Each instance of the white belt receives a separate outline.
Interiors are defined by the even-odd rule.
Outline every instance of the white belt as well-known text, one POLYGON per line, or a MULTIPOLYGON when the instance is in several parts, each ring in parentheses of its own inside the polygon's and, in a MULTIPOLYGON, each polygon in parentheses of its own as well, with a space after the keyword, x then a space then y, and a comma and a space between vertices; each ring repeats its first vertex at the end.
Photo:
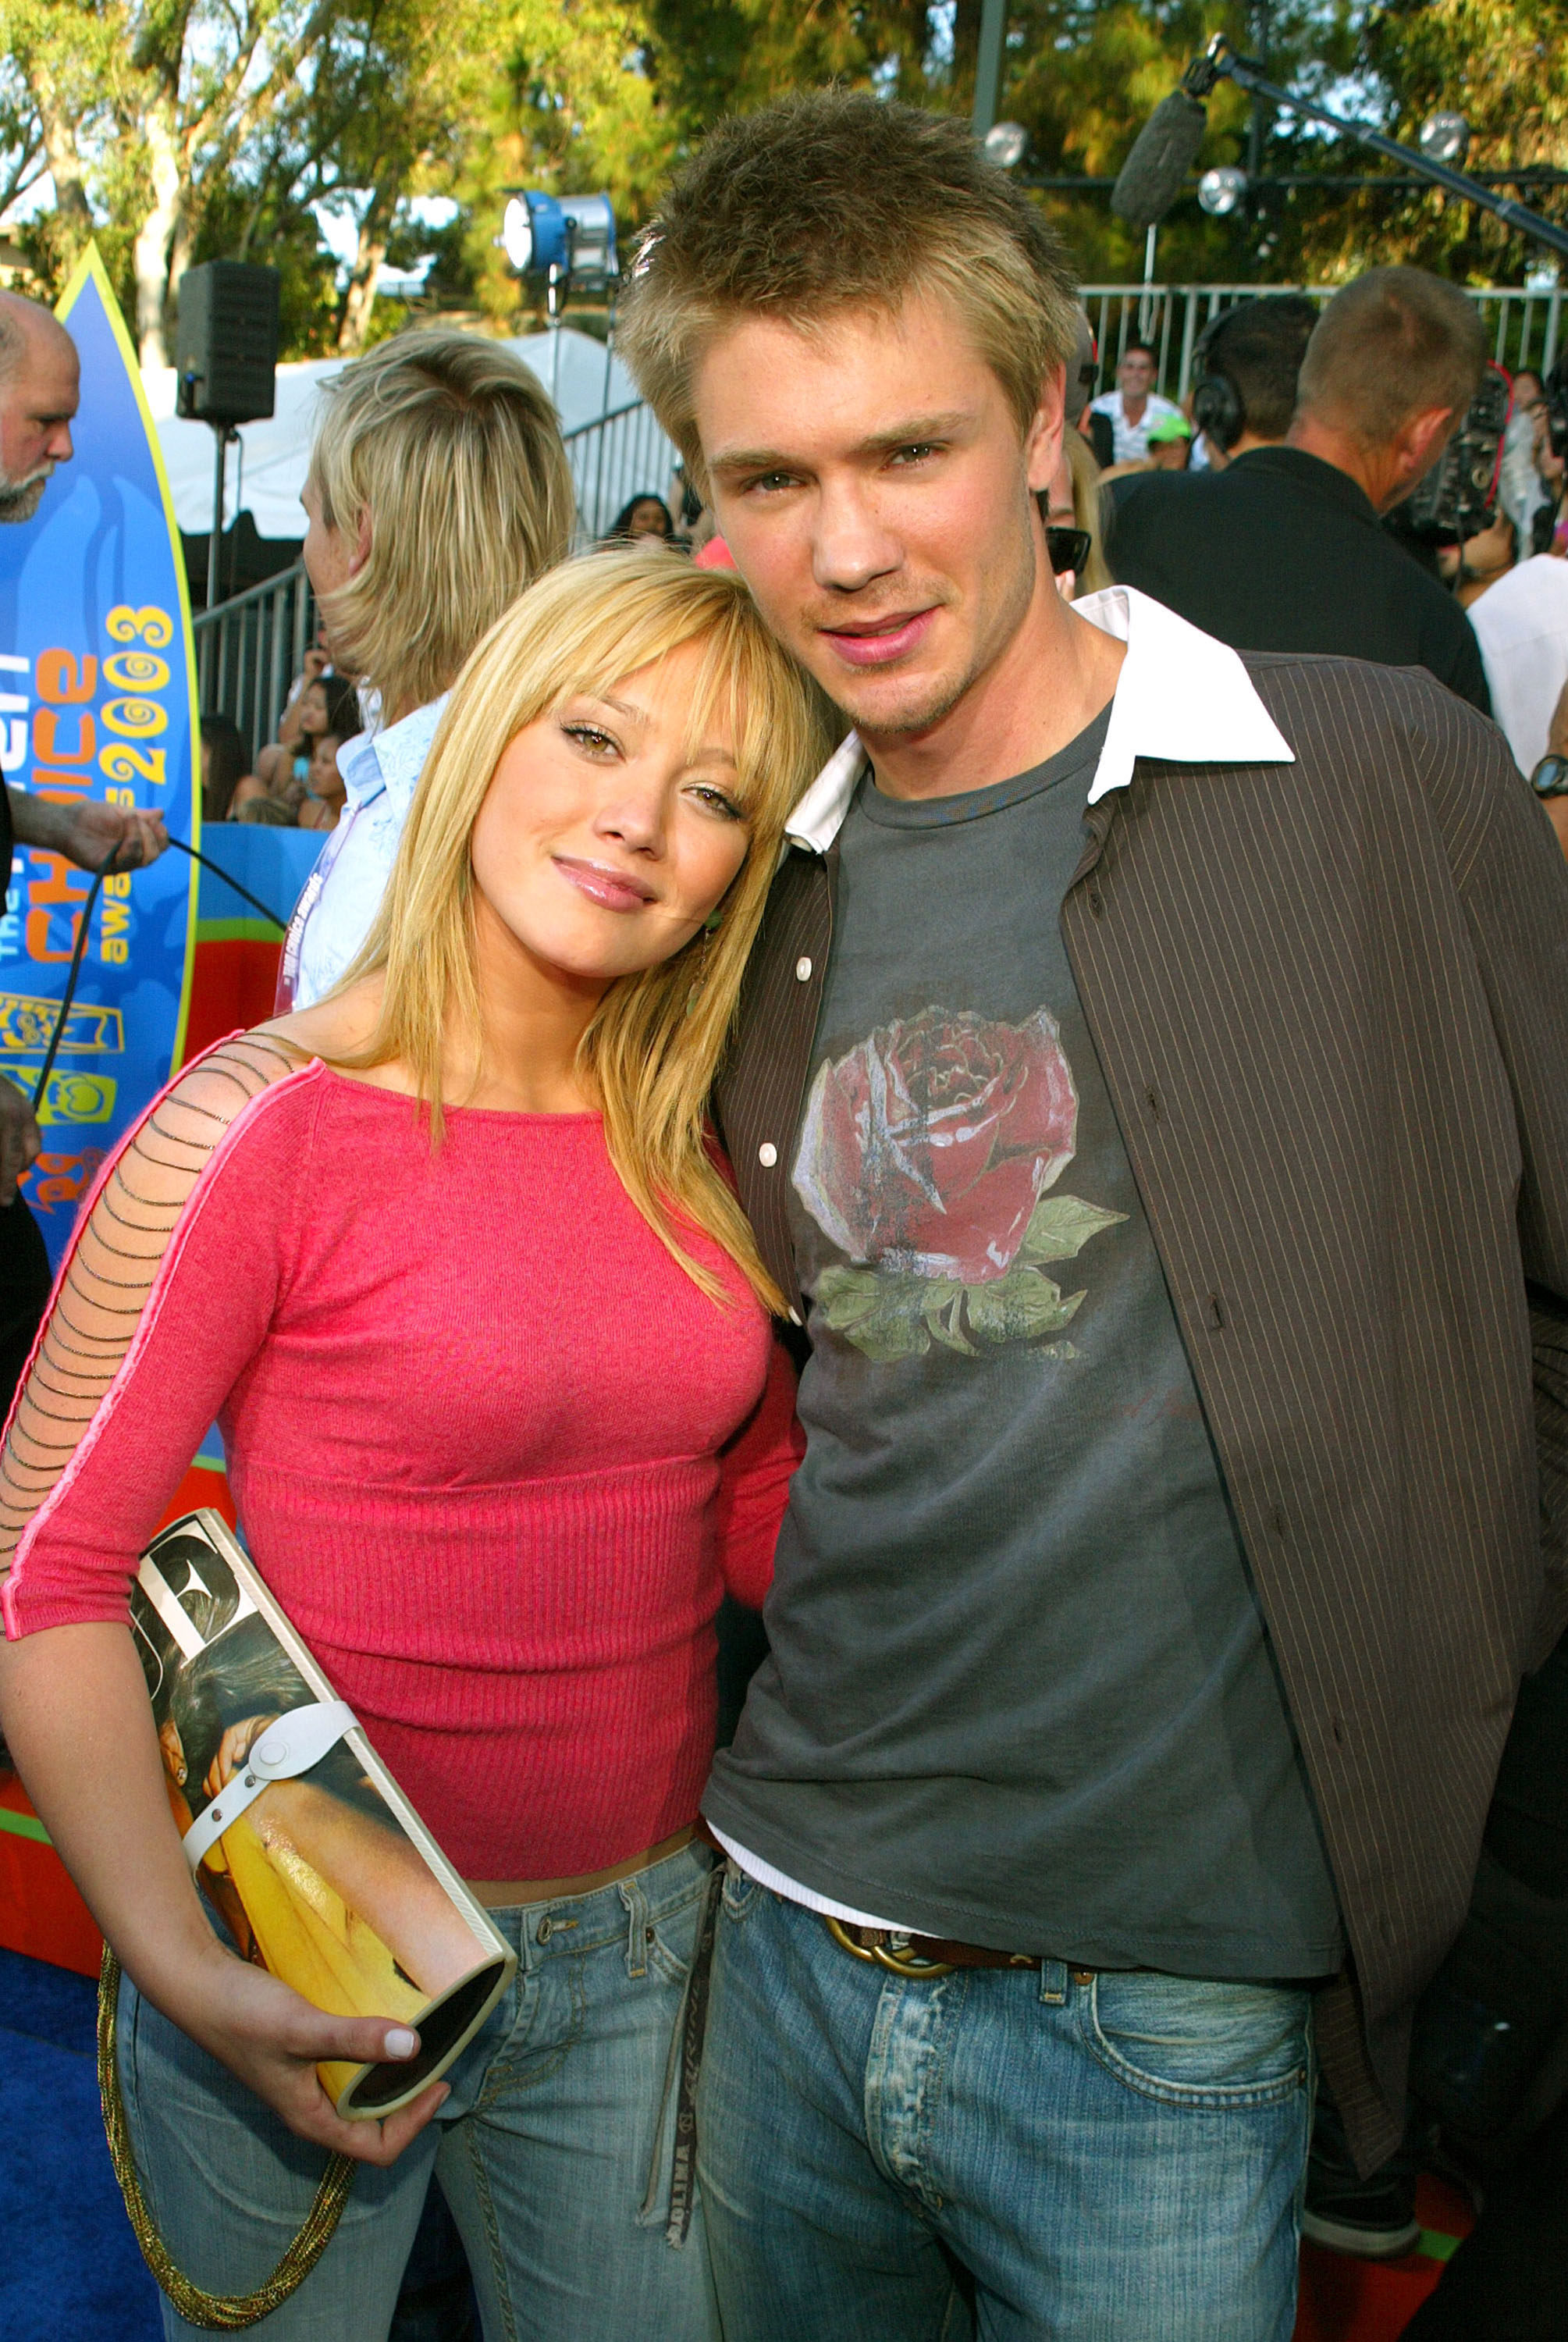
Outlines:
POLYGON ((212 1847, 269 1785, 306 1773, 351 1729, 356 1728, 357 1719, 347 1703, 339 1700, 305 1705, 274 1720, 252 1745, 242 1771, 235 1774, 192 1825, 182 1840, 186 1857, 194 1871, 212 1847))

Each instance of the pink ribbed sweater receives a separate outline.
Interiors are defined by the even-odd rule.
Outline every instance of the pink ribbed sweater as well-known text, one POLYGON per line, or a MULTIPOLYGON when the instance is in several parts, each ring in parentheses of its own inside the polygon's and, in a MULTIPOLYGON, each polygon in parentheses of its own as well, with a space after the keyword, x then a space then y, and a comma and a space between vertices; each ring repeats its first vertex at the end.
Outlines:
POLYGON ((735 1306, 713 1304, 675 1265, 629 1202, 606 1156, 599 1118, 450 1110, 439 1154, 407 1100, 315 1066, 276 1083, 245 1107, 186 1203, 133 1347, 62 1480, 25 1534, 5 1597, 10 1634, 125 1616, 128 1580, 215 1415, 247 1543, 265 1577, 461 1873, 493 1879, 577 1875, 614 1864, 694 1819, 713 1747, 714 1614, 724 1585, 760 1605, 797 1444, 790 1370, 738 1272, 702 1237, 691 1248, 723 1276, 735 1306))

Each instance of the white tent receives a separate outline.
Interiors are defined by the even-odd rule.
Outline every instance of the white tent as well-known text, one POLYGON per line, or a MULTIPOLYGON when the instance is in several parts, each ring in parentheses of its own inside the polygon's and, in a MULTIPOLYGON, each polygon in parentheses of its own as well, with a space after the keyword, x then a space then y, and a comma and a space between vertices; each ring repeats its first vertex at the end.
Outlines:
MULTIPOLYGON (((240 427, 240 449, 228 449, 225 523, 228 526, 241 509, 249 509, 258 534, 268 538, 303 538, 305 522, 298 500, 305 475, 320 383, 340 372, 344 360, 331 359, 283 364, 277 369, 275 415, 240 427)), ((567 326, 504 342, 531 369, 555 400, 564 430, 568 432, 639 399, 626 368, 594 337, 567 326)), ((180 528, 192 535, 211 531, 215 444, 208 425, 176 418, 175 369, 145 370, 144 383, 157 428, 180 528)), ((629 495, 639 485, 665 485, 639 475, 624 491, 629 495)))

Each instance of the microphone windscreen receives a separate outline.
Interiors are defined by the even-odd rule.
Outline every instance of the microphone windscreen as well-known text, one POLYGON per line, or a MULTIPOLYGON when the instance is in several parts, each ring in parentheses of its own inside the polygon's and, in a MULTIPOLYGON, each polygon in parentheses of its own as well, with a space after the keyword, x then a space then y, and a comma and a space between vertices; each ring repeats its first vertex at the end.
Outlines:
POLYGON ((1145 228, 1161 220, 1175 200, 1197 153, 1207 124, 1204 105, 1179 88, 1161 102, 1134 145, 1115 182, 1111 199, 1113 211, 1135 227, 1145 228))

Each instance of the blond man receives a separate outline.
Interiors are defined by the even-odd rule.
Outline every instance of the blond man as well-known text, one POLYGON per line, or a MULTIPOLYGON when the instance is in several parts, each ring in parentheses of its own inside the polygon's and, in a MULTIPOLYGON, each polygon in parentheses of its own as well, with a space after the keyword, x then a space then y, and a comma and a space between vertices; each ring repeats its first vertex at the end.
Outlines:
POLYGON ((329 381, 302 500, 309 522, 303 552, 335 670, 356 681, 372 726, 339 752, 347 806, 295 909, 284 951, 279 1008, 306 1008, 340 981, 367 936, 386 887, 403 827, 450 687, 468 653, 532 580, 566 554, 574 514, 570 468, 553 407, 534 375, 508 352, 471 333, 434 328, 398 336, 329 381))
POLYGON ((1054 236, 956 123, 831 93, 725 125, 689 165, 640 255, 624 346, 770 621, 856 727, 794 813, 718 1104, 759 1246, 812 1344, 799 1398, 808 1442, 778 1547, 764 1661, 704 1809, 728 1856, 699 2113, 700 2173, 730 2342, 982 2335, 1110 2342, 1288 2342, 1314 2056, 1368 2167, 1398 2139, 1411 2004, 1461 1922, 1515 1685, 1561 1626, 1568 1538, 1568 870, 1489 725, 1424 676, 1338 661, 1242 656, 1122 587, 1069 606, 1054 591, 1038 500, 1057 468, 1074 285, 1054 236))

